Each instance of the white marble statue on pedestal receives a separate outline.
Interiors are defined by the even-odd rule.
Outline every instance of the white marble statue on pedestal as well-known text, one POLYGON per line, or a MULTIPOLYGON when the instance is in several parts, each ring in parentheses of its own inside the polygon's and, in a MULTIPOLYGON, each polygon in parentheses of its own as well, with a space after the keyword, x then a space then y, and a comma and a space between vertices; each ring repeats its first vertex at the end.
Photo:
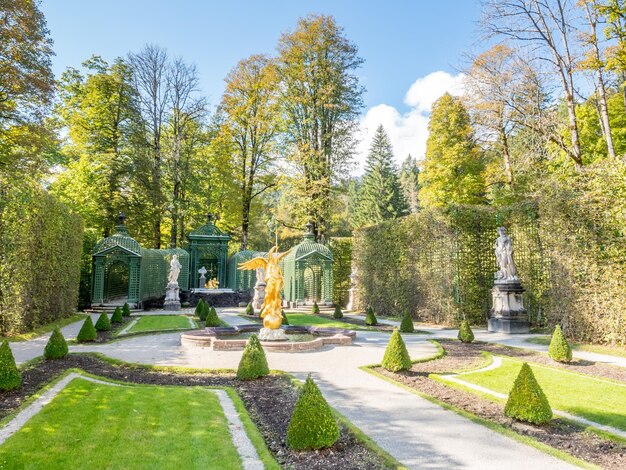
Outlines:
POLYGON ((173 255, 170 264, 170 270, 168 276, 168 283, 166 287, 166 290, 164 306, 164 310, 168 310, 173 311, 180 310, 181 307, 179 293, 179 286, 177 281, 182 267, 177 255, 173 255))
POLYGON ((516 274, 516 268, 513 256, 512 240, 508 235, 505 227, 499 227, 497 231, 499 235, 494 245, 496 258, 500 270, 495 273, 495 280, 501 282, 511 282, 520 281, 516 274))

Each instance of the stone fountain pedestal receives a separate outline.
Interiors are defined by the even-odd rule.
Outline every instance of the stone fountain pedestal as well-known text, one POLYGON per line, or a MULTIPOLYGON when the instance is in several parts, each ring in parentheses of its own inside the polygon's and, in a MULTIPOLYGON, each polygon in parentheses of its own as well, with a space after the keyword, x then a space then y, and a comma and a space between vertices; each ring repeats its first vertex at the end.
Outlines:
POLYGON ((510 280, 506 281, 496 281, 492 290, 493 306, 491 310, 491 317, 488 322, 488 332, 499 332, 512 334, 519 333, 528 333, 530 328, 527 312, 523 305, 522 295, 525 290, 522 286, 520 280, 510 280))
POLYGON ((169 282, 167 285, 165 299, 163 307, 164 311, 180 311, 181 307, 179 292, 180 291, 179 286, 177 282, 169 282))
POLYGON ((260 330, 258 335, 258 339, 262 341, 287 341, 287 337, 285 331, 281 328, 275 329, 265 328, 265 327, 260 330))

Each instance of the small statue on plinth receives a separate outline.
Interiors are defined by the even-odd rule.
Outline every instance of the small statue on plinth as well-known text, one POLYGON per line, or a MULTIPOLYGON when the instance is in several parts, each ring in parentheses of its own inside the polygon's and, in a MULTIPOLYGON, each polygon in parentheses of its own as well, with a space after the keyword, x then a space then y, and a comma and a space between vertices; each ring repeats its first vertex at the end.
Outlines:
POLYGON ((168 283, 166 287, 166 292, 163 310, 172 311, 176 311, 180 310, 181 306, 179 292, 179 286, 177 280, 179 276, 182 266, 178 259, 178 255, 173 255, 170 264, 170 270, 168 276, 168 283))
POLYGON ((516 267, 514 262, 512 241, 507 232, 505 227, 499 227, 497 231, 499 235, 494 246, 496 259, 499 269, 495 274, 494 286, 492 292, 493 306, 491 310, 491 317, 488 322, 488 331, 493 332, 516 333, 529 333, 528 315, 523 305, 522 295, 524 290, 516 273, 516 267))
POLYGON ((357 270, 358 269, 354 268, 349 277, 350 281, 350 287, 348 291, 349 298, 347 303, 346 310, 349 311, 353 310, 354 306, 354 293, 356 285, 356 280, 357 270))
POLYGON ((202 266, 198 271, 198 272, 200 275, 199 284, 198 284, 200 288, 204 287, 205 286, 207 281, 205 276, 207 272, 208 272, 204 266, 202 266))
POLYGON ((264 279, 265 277, 265 269, 261 267, 256 269, 256 282, 254 288, 255 291, 252 303, 252 305, 255 311, 260 311, 264 302, 265 298, 265 292, 266 284, 264 279))

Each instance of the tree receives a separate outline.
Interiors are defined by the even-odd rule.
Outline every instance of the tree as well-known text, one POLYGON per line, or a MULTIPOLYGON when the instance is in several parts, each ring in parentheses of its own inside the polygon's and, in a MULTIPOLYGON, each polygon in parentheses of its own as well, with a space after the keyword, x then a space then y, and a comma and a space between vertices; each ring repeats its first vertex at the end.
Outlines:
POLYGON ((614 44, 606 48, 605 53, 607 64, 607 68, 616 72, 621 82, 623 101, 626 109, 626 0, 606 0, 603 5, 599 5, 599 10, 606 20, 607 23, 604 31, 606 38, 610 41, 614 41, 614 44))
POLYGON ((476 144, 468 112, 460 99, 446 93, 433 104, 429 127, 426 153, 421 174, 422 186, 420 193, 420 199, 425 206, 444 206, 448 204, 479 204, 483 202, 485 189, 483 176, 484 164, 480 150, 476 144))
POLYGON ((223 116, 223 121, 218 138, 226 139, 228 147, 232 149, 232 156, 241 195, 241 250, 247 249, 251 215, 251 207, 253 200, 275 185, 272 169, 279 155, 277 139, 280 129, 280 105, 278 99, 279 82, 276 66, 268 57, 261 55, 254 55, 239 62, 226 78, 226 88, 219 109, 223 116))
POLYGON ((357 54, 357 47, 345 37, 343 30, 330 15, 310 15, 299 20, 295 31, 283 34, 278 43, 278 70, 280 74, 286 133, 293 148, 293 159, 301 174, 301 182, 297 187, 305 207, 306 217, 314 223, 313 230, 318 241, 324 241, 329 237, 332 199, 331 182, 346 166, 354 151, 354 136, 362 103, 363 88, 354 72, 364 62, 357 54))
POLYGON ((402 164, 400 170, 400 183, 405 201, 406 205, 411 213, 416 213, 419 209, 419 198, 418 196, 420 187, 419 182, 419 167, 416 159, 409 154, 402 164))
POLYGON ((359 203, 355 216, 355 221, 358 226, 376 224, 388 219, 397 218, 405 213, 406 207, 397 172, 393 160, 393 150, 389 138, 382 125, 379 125, 373 138, 367 158, 365 171, 358 197, 359 203))

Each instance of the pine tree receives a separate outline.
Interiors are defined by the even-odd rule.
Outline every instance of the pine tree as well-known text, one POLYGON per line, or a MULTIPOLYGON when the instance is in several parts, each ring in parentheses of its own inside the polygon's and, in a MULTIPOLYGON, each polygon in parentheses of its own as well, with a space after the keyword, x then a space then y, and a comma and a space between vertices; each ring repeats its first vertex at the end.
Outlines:
POLYGON ((128 303, 125 303, 122 308, 122 316, 125 317, 130 317, 131 313, 130 314, 130 309, 128 303))
POLYGON ((200 298, 196 306, 193 314, 202 320, 203 304, 204 302, 202 298, 200 298))
POLYGON ((205 318, 205 326, 208 327, 217 327, 221 326, 221 323, 218 316, 215 308, 213 307, 208 307, 208 304, 206 308, 207 310, 208 308, 208 312, 205 318))
POLYGON ((95 325, 95 329, 98 331, 107 331, 111 330, 111 323, 108 316, 106 312, 103 312, 99 317, 95 325))
POLYGON ((404 333, 413 333, 414 331, 414 326, 412 317, 408 311, 405 311, 403 315, 400 327, 400 331, 404 333))
POLYGON ((420 201, 424 206, 441 207, 450 204, 479 204, 484 202, 485 185, 483 172, 485 167, 482 154, 476 143, 468 112, 460 99, 446 93, 433 104, 429 127, 429 133, 423 170, 420 174, 421 180, 420 201))
POLYGON ((548 351, 549 357, 558 362, 570 362, 572 359, 572 350, 559 325, 556 325, 555 329, 552 336, 548 351))
POLYGON ((368 326, 373 326, 377 325, 378 322, 372 307, 371 306, 367 308, 365 319, 365 324, 368 326))
POLYGON ((336 305, 333 315, 333 318, 338 319, 339 319, 343 318, 343 314, 340 306, 338 305, 336 305))
POLYGON ((524 362, 510 392, 504 411, 505 415, 515 419, 536 424, 543 424, 549 421, 552 417, 552 410, 546 397, 535 377, 530 366, 524 362))
POLYGON ((373 138, 367 158, 365 172, 358 196, 358 204, 354 218, 357 226, 376 224, 388 219, 396 218, 406 213, 406 206, 399 179, 397 170, 395 166, 392 146, 388 136, 382 125, 379 125, 373 138))

